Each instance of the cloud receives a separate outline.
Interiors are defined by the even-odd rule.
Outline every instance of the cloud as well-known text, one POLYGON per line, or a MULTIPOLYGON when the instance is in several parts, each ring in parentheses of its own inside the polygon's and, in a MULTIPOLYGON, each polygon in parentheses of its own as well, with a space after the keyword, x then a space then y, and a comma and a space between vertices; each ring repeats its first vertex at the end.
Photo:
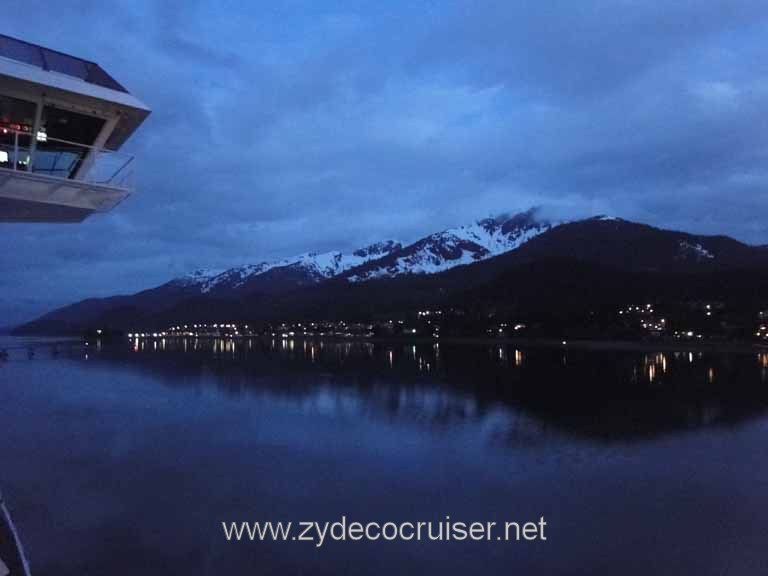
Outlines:
POLYGON ((40 14, 40 26, 29 28, 23 14, 6 13, 0 31, 96 60, 155 110, 127 148, 139 156, 138 192, 112 212, 75 226, 5 225, 0 240, 0 294, 5 302, 16 295, 55 301, 139 290, 198 267, 223 267, 315 250, 351 249, 380 238, 414 239, 423 234, 497 212, 540 206, 559 219, 604 212, 694 231, 730 234, 747 241, 767 243, 768 123, 768 9, 758 1, 688 0, 663 6, 651 1, 511 3, 505 2, 337 2, 237 3, 208 1, 79 3, 75 10, 52 11, 38 0, 24 12, 40 14))

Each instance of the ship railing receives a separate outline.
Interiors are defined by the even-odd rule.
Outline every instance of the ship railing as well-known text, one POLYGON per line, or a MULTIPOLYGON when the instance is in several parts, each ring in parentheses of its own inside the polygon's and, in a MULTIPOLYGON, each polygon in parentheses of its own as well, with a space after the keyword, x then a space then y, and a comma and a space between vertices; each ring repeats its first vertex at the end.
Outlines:
POLYGON ((33 143, 31 132, 19 131, 4 127, 0 129, 0 169, 46 175, 52 177, 129 190, 133 190, 134 172, 134 156, 81 143, 50 137, 43 133, 38 133, 33 143))

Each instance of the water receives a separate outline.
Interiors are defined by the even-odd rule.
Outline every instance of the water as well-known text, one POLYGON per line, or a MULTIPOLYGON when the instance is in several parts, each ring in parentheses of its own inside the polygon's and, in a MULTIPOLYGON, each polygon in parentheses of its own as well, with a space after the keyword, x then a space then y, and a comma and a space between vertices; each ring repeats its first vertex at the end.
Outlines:
POLYGON ((766 566, 768 480, 768 353, 719 354, 692 352, 607 352, 564 349, 517 349, 508 346, 374 345, 358 343, 173 341, 91 346, 5 340, 11 358, 0 364, 0 481, 24 537, 35 575, 130 574, 511 574, 756 574, 766 566), (337 521, 343 514, 348 522, 499 521, 547 520, 546 541, 356 542, 227 542, 221 521, 337 521))

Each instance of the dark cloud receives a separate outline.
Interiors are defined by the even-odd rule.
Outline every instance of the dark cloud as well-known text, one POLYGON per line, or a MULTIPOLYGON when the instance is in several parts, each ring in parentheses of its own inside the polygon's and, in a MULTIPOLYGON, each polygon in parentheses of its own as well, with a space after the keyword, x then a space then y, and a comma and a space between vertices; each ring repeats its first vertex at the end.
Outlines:
POLYGON ((48 2, 29 2, 25 11, 5 13, 0 31, 98 61, 155 110, 128 148, 140 156, 137 193, 111 213, 75 226, 4 225, 0 243, 0 294, 6 302, 16 294, 48 301, 138 290, 200 266, 223 267, 312 250, 351 249, 377 238, 406 239, 492 213, 543 205, 545 212, 561 219, 605 212, 699 232, 726 233, 754 243, 768 243, 768 162, 768 9, 758 1, 690 0, 661 5, 654 1, 509 3, 505 2, 333 2, 237 3, 205 1, 133 2, 72 2, 72 9, 52 11, 48 2), (39 14, 39 26, 28 26, 28 13, 39 14))

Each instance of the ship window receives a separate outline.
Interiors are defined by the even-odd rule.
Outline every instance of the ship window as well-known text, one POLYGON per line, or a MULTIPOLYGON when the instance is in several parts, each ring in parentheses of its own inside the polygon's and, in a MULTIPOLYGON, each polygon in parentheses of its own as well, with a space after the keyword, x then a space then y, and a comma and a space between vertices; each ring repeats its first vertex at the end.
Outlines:
POLYGON ((28 154, 31 140, 30 136, 36 108, 35 103, 7 96, 0 96, 0 168, 10 168, 14 167, 18 170, 26 170, 28 166, 28 154))
POLYGON ((73 178, 84 161, 105 123, 104 119, 86 115, 49 105, 43 107, 40 131, 35 140, 36 148, 32 161, 32 135, 36 107, 34 103, 6 96, 0 96, 0 168, 14 168, 18 170, 27 170, 58 177, 73 178))
POLYGON ((75 77, 85 80, 88 76, 87 63, 82 60, 60 53, 49 50, 44 50, 45 59, 49 70, 75 77))
POLYGON ((103 119, 85 115, 47 105, 43 110, 41 129, 45 134, 45 139, 38 138, 33 170, 37 173, 43 173, 53 176, 73 178, 89 151, 88 146, 93 145, 105 122, 103 119))
POLYGON ((45 65, 41 51, 39 47, 31 44, 0 35, 0 55, 8 58, 36 66, 44 68, 45 65))
POLYGON ((72 56, 0 34, 0 56, 35 66, 45 70, 49 70, 81 79, 90 83, 125 92, 127 90, 96 64, 72 56))
POLYGON ((88 74, 86 78, 88 82, 123 92, 127 92, 126 89, 97 65, 89 62, 87 65, 88 70, 88 74))
POLYGON ((105 122, 103 119, 82 114, 46 105, 43 110, 42 126, 46 129, 47 139, 56 139, 89 145, 94 143, 105 122))
POLYGON ((0 122, 3 127, 7 128, 12 124, 20 126, 31 127, 34 120, 36 108, 35 104, 31 102, 7 96, 0 95, 0 122))

